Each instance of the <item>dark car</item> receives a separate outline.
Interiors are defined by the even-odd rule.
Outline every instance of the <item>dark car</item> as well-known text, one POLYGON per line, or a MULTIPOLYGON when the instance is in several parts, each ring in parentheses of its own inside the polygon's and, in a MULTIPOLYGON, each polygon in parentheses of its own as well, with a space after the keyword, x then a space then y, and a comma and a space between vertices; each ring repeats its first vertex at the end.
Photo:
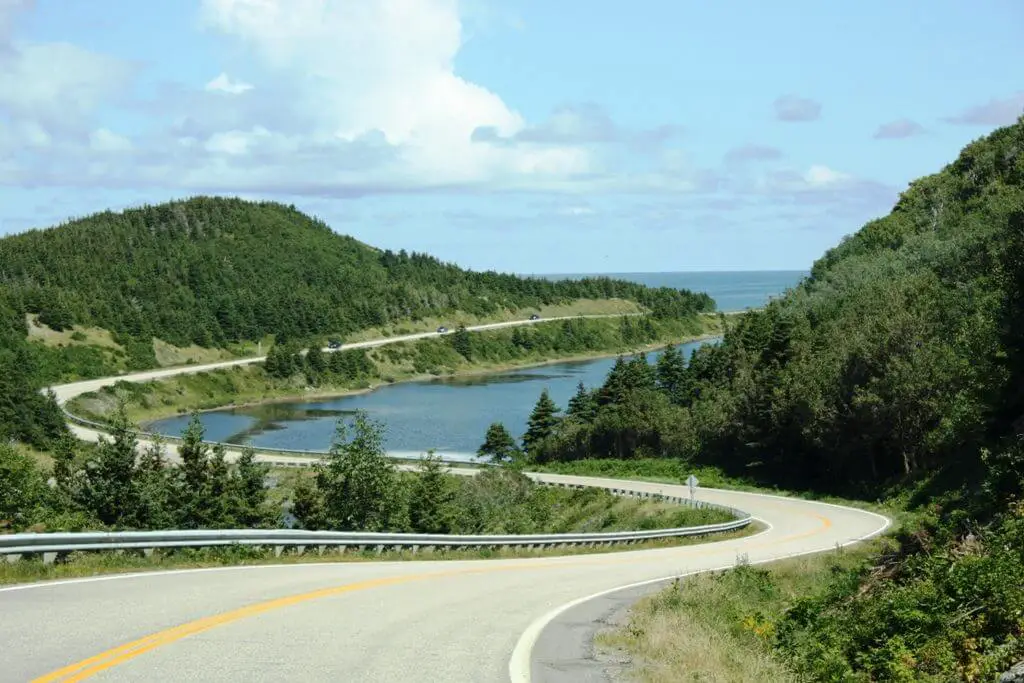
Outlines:
POLYGON ((540 316, 539 315, 535 313, 536 314, 532 314, 529 319, 532 320, 539 320, 540 318, 540 316))
POLYGON ((443 334, 447 332, 448 331, 446 327, 445 326, 442 326, 438 327, 437 332, 439 334, 443 334))
POLYGON ((340 340, 328 340, 328 349, 337 349, 341 348, 342 344, 340 340))

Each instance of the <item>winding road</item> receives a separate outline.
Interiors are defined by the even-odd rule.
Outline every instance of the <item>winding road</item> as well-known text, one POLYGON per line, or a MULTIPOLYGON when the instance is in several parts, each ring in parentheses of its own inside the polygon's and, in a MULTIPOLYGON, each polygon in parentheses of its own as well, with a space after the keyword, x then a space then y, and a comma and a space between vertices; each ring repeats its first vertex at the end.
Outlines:
MULTIPOLYGON (((0 588, 0 681, 158 680, 166 681, 284 681, 449 682, 530 681, 532 646, 545 627, 564 608, 584 598, 626 586, 735 565, 741 557, 753 564, 833 549, 882 533, 890 521, 874 513, 805 500, 700 488, 697 498, 746 510, 767 525, 766 531, 743 538, 675 548, 529 559, 495 560, 318 563, 141 573, 23 585, 0 588)), ((251 360, 192 366, 53 387, 61 401, 119 380, 138 381, 255 361, 251 360)), ((534 478, 600 486, 624 486, 622 481, 535 473, 534 478)), ((681 486, 629 481, 627 488, 676 495, 689 493, 681 486)), ((407 337, 363 343, 365 347, 400 341, 407 337)), ((83 439, 96 436, 76 427, 83 439)))

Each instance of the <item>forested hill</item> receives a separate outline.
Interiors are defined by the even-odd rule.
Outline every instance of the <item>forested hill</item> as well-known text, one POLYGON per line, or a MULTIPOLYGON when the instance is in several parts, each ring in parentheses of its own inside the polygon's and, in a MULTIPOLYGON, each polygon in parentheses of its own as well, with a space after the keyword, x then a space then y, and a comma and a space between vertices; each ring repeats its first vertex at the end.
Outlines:
POLYGON ((659 315, 685 315, 714 308, 708 295, 668 289, 650 289, 631 283, 603 278, 558 282, 487 272, 470 272, 423 254, 382 251, 333 232, 326 224, 281 204, 201 197, 184 201, 96 215, 59 226, 0 239, 0 310, 36 313, 51 327, 61 328, 76 323, 100 327, 144 341, 154 336, 177 345, 217 346, 233 340, 252 340, 272 333, 283 339, 352 331, 403 319, 433 316, 459 311, 480 315, 583 298, 621 298, 637 301, 659 315))
POLYGON ((604 409, 589 420, 567 419, 538 456, 548 460, 571 460, 589 455, 622 457, 611 445, 625 443, 642 446, 647 453, 696 459, 772 485, 874 495, 885 485, 931 477, 940 488, 976 480, 989 472, 982 453, 1004 452, 1024 422, 1024 125, 1024 119, 966 147, 957 160, 938 173, 913 182, 888 216, 871 222, 822 257, 802 284, 761 311, 741 315, 720 345, 702 347, 681 375, 663 374, 664 399, 652 394, 654 379, 641 377, 632 384, 648 390, 624 394, 631 407, 605 400, 604 409))

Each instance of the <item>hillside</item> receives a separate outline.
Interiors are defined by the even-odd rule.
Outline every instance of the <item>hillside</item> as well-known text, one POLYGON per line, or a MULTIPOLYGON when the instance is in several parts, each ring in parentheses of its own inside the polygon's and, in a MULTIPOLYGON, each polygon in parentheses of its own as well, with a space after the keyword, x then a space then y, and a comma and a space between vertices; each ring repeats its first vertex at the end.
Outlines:
POLYGON ((199 196, 190 200, 96 215, 55 227, 1 238, 0 248, 0 434, 39 443, 60 428, 54 413, 35 392, 47 383, 157 366, 159 353, 191 346, 190 359, 216 359, 198 352, 274 336, 275 341, 322 342, 328 335, 342 337, 391 324, 458 315, 480 318, 561 305, 583 299, 632 301, 658 318, 684 318, 715 308, 707 294, 665 288, 655 289, 605 278, 558 282, 489 272, 471 272, 423 254, 379 250, 332 231, 326 224, 281 204, 199 196))
POLYGON ((0 239, 0 296, 14 310, 38 313, 41 321, 58 330, 76 322, 144 340, 154 336, 182 347, 193 343, 206 347, 273 334, 280 339, 346 333, 398 320, 424 318, 457 311, 473 315, 484 315, 583 298, 621 298, 636 301, 663 315, 682 315, 714 308, 708 296, 666 289, 654 290, 630 283, 605 279, 557 282, 488 272, 470 272, 423 254, 381 251, 334 232, 325 224, 281 204, 203 197, 190 200, 96 215, 47 230, 37 230, 0 239))
MULTIPOLYGON (((918 521, 900 534, 885 554, 851 566, 822 570, 820 592, 806 593, 769 622, 754 600, 745 607, 759 634, 733 646, 775 649, 802 680, 994 680, 998 672, 1024 657, 1024 281, 1024 118, 967 146, 953 164, 910 185, 889 215, 871 222, 821 258, 801 285, 763 310, 738 316, 720 345, 701 347, 684 368, 678 359, 662 362, 653 374, 643 363, 620 363, 602 388, 575 399, 576 406, 533 455, 542 462, 618 456, 615 446, 627 441, 650 455, 712 465, 762 485, 903 501, 918 521)), ((754 573, 742 581, 758 581, 759 600, 775 600, 780 594, 769 573, 754 573)))

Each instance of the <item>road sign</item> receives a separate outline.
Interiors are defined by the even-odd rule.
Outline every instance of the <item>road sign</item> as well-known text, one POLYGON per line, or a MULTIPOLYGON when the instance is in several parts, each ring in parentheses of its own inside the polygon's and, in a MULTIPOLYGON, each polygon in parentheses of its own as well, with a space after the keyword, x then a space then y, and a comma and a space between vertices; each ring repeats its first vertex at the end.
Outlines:
POLYGON ((687 479, 686 482, 689 487, 691 500, 695 498, 695 490, 699 483, 698 479, 694 475, 690 474, 687 479))

